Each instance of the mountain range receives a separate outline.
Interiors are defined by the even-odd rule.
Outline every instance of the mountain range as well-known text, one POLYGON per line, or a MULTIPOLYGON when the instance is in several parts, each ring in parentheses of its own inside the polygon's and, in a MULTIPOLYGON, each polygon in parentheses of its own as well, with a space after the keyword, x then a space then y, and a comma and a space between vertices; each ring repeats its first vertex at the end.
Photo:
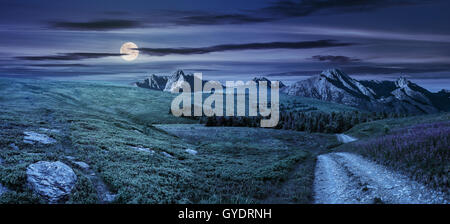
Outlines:
POLYGON ((343 72, 337 69, 332 69, 324 71, 318 75, 295 83, 282 89, 281 92, 290 95, 316 98, 322 100, 334 102, 343 104, 369 111, 403 113, 414 114, 435 113, 441 111, 450 111, 450 105, 449 92, 444 90, 438 93, 433 93, 406 79, 407 78, 401 77, 395 81, 359 81, 352 78, 343 72))
MULTIPOLYGON (((324 71, 318 75, 294 83, 288 86, 280 82, 280 92, 287 95, 309 97, 332 102, 343 104, 368 111, 394 113, 417 114, 423 114, 434 113, 442 111, 450 111, 450 92, 447 90, 443 90, 437 93, 433 93, 406 79, 407 78, 401 77, 395 81, 383 81, 363 80, 359 81, 352 78, 343 72, 337 69, 332 69, 324 71)), ((182 70, 178 70, 170 76, 161 76, 153 75, 141 82, 135 83, 139 87, 170 92, 174 92, 175 88, 179 87, 183 81, 187 81, 193 88, 195 77, 193 74, 185 74, 182 70)), ((263 81, 267 81, 270 87, 270 80, 264 77, 256 77, 252 80, 256 82, 263 81)), ((207 81, 202 81, 203 85, 207 81)))

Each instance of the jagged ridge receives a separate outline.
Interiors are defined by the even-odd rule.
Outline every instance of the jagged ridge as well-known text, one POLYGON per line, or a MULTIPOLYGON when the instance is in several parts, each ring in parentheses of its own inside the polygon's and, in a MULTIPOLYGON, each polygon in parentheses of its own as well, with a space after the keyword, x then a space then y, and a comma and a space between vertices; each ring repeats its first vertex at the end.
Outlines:
POLYGON ((308 97, 339 103, 371 111, 377 111, 416 114, 431 113, 448 110, 448 98, 445 100, 445 94, 432 93, 402 77, 395 82, 389 81, 359 81, 350 77, 343 72, 337 69, 332 69, 324 71, 318 75, 305 80, 299 81, 281 91, 287 94, 308 97))

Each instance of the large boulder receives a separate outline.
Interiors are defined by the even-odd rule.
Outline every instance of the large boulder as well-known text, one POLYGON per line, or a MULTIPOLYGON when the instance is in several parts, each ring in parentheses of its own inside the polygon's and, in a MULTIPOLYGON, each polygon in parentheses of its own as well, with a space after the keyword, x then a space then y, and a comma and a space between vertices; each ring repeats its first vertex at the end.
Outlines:
POLYGON ((77 177, 73 170, 68 166, 60 161, 54 162, 41 161, 36 163, 29 165, 26 171, 28 184, 35 193, 39 195, 50 203, 57 203, 66 198, 66 196, 70 194, 76 183, 77 177))

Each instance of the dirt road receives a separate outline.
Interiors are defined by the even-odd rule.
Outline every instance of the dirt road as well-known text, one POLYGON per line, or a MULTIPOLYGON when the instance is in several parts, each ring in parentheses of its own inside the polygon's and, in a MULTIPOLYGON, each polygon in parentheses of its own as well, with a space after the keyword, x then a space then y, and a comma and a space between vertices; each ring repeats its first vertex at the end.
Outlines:
POLYGON ((315 203, 324 204, 338 204, 383 203, 406 204, 419 204, 443 203, 447 204, 449 200, 448 196, 441 192, 437 192, 429 189, 417 182, 411 180, 405 176, 391 171, 358 155, 347 153, 331 153, 318 156, 315 173, 314 190, 315 194, 314 197, 315 203))

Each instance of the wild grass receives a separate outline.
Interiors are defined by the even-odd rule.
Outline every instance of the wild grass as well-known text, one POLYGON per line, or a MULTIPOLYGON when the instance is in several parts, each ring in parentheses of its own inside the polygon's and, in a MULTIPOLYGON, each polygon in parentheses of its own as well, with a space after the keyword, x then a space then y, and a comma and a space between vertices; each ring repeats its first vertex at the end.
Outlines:
POLYGON ((436 189, 446 192, 449 190, 450 152, 450 113, 440 113, 442 114, 425 115, 394 119, 388 119, 376 121, 358 125, 345 133, 360 139, 359 141, 338 146, 335 150, 340 151, 348 151, 358 153, 381 164, 403 173, 415 180, 436 189))
POLYGON ((0 157, 4 161, 0 166, 0 183, 11 191, 0 196, 0 203, 45 203, 33 194, 26 186, 26 166, 39 161, 62 161, 73 168, 78 177, 76 185, 66 203, 98 203, 95 183, 90 180, 87 173, 70 163, 65 156, 73 156, 78 161, 86 162, 99 178, 101 178, 112 193, 118 195, 112 203, 257 203, 272 195, 275 188, 280 188, 287 179, 295 175, 307 177, 297 183, 293 189, 300 189, 285 196, 283 200, 288 201, 295 197, 297 203, 306 203, 310 201, 312 177, 302 173, 313 173, 313 165, 303 171, 296 169, 303 161, 310 161, 314 159, 314 154, 321 150, 332 136, 310 135, 298 132, 244 128, 236 129, 217 129, 216 133, 220 138, 213 141, 209 130, 193 130, 187 127, 180 129, 192 132, 192 136, 201 135, 195 142, 182 138, 154 126, 158 124, 193 124, 194 120, 174 117, 168 113, 173 94, 106 83, 84 82, 63 82, 39 80, 0 79, 0 157), (58 142, 52 145, 28 144, 23 142, 24 131, 32 131, 41 132, 39 128, 58 129, 60 133, 46 133, 58 142), (154 154, 135 150, 131 147, 144 147, 153 150, 154 154), (188 147, 199 151, 198 155, 191 155, 185 152, 188 147), (20 150, 14 150, 9 146, 13 142, 20 150), (173 156, 167 158, 164 153, 173 156))
POLYGON ((449 190, 450 160, 450 121, 433 123, 421 124, 394 130, 386 135, 374 138, 355 144, 354 147, 359 149, 360 153, 375 160, 380 163, 404 172, 408 174, 416 180, 436 188, 449 190))

